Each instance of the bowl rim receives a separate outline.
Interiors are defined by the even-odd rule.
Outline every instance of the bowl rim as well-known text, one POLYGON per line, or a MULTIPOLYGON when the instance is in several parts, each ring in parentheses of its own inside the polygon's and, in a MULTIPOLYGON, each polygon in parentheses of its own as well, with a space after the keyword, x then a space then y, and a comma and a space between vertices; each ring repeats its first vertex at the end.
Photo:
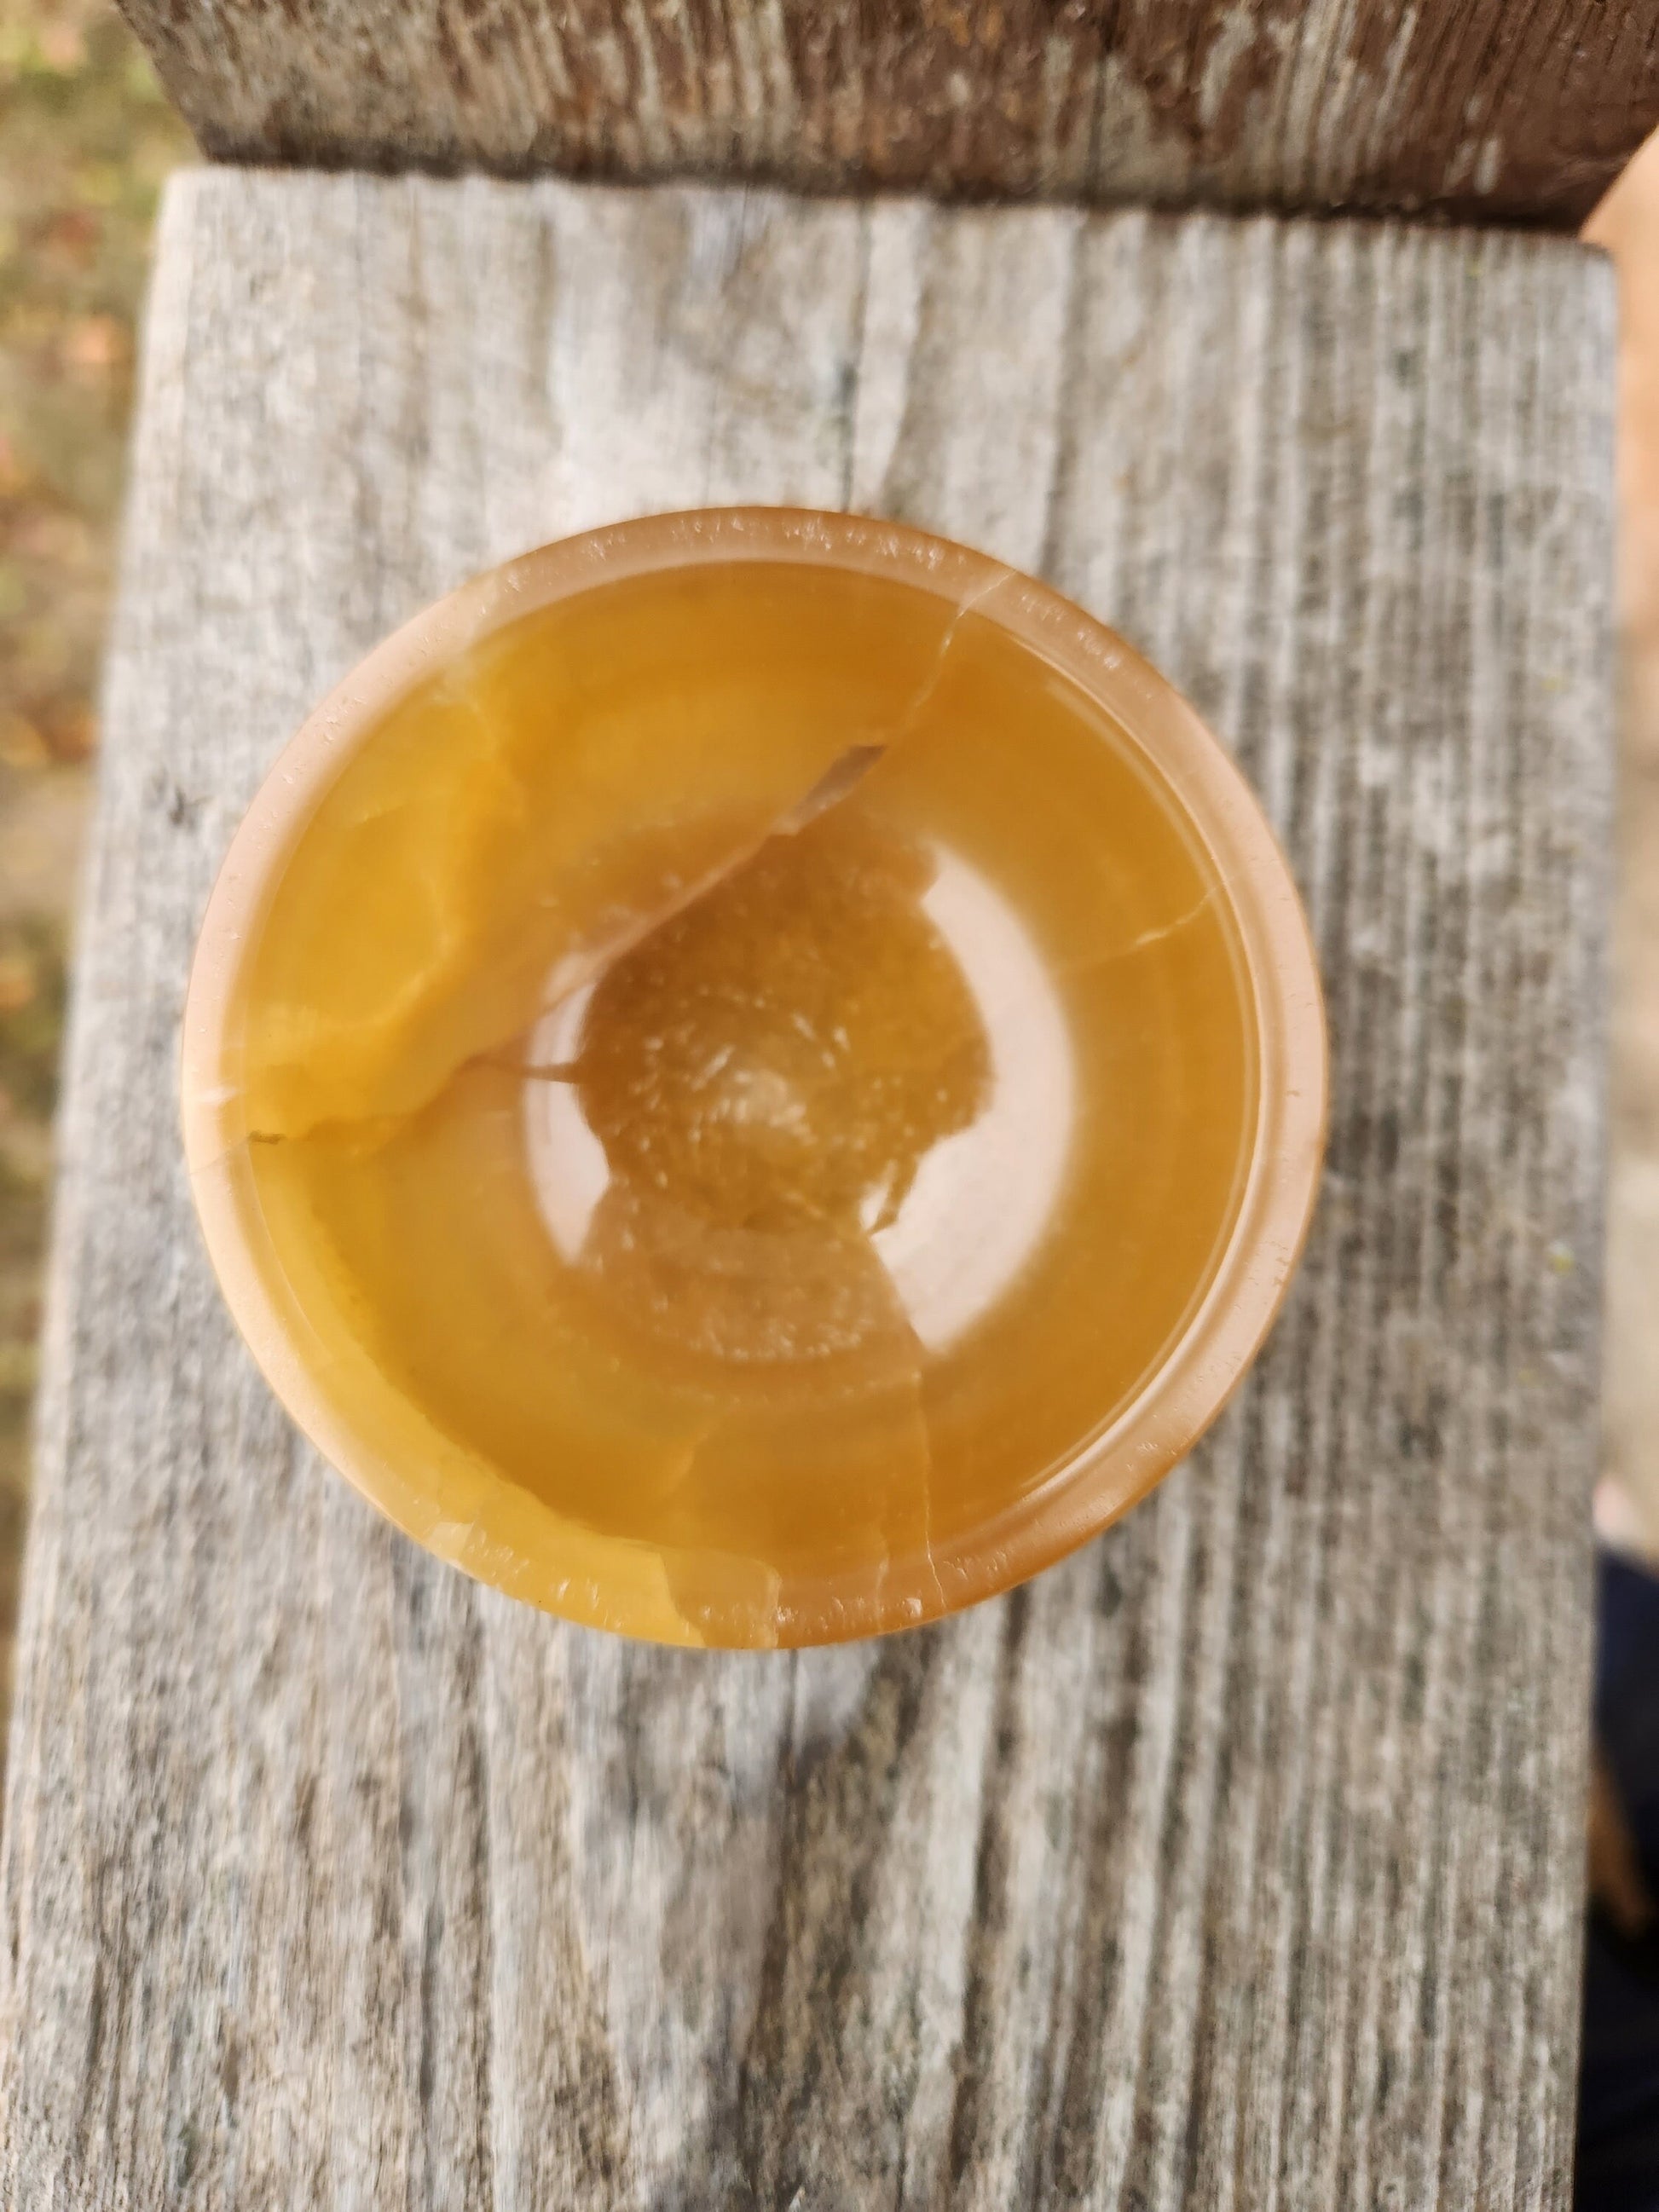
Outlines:
MULTIPOLYGON (((1119 726, 1175 798, 1231 903, 1258 1032, 1257 1127, 1233 1224, 1207 1285, 1156 1367, 1111 1420, 1041 1485, 927 1559, 920 1576, 889 1575, 874 1593, 838 1594, 829 1577, 800 1635, 781 1612, 775 1641, 787 1645, 836 1642, 918 1625, 1001 1593, 1060 1559, 1143 1499, 1211 1427, 1243 1379, 1280 1310, 1312 1222, 1322 1166, 1329 1101, 1328 1043, 1316 947, 1289 865, 1254 791, 1194 708, 1135 647, 1053 587, 988 556, 904 523, 799 507, 744 506, 642 516, 549 543, 481 574, 412 616, 333 687, 279 753, 233 836, 208 902, 191 968, 180 1037, 181 1112, 188 1176, 210 1261, 236 1326, 288 1414, 329 1462, 409 1535, 482 1579, 569 1618, 659 1641, 679 1632, 659 1619, 636 1622, 584 1587, 550 1595, 440 1525, 419 1481, 356 1432, 303 1353, 303 1318, 283 1303, 262 1270, 239 1181, 226 1164, 236 1146, 233 1097, 219 1081, 241 956, 273 879, 356 744, 438 665, 538 608, 647 572, 757 561, 829 566, 921 586, 956 604, 958 620, 993 620, 1077 685, 1119 726)), ((684 1642, 720 1642, 687 1626, 684 1642)))

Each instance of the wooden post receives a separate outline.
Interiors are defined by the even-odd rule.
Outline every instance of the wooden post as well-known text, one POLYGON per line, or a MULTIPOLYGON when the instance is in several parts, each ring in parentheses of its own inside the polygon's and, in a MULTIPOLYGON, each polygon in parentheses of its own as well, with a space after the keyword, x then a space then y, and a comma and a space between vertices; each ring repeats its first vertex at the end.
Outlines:
POLYGON ((1576 227, 1659 117, 1659 14, 1648 0, 121 0, 205 150, 225 161, 768 180, 819 192, 905 188, 945 195, 1429 214, 1576 227))
POLYGON ((1579 1986, 1603 1118, 1601 995, 1611 765, 1611 288, 1601 257, 1561 242, 1362 225, 807 203, 744 193, 217 173, 174 185, 161 234, 66 1099, 55 1282, 0 1877, 0 2203, 250 2212, 289 2205, 594 2212, 865 2212, 867 2207, 1566 2208, 1579 1986), (568 1627, 480 1589, 393 1535, 293 1434, 235 1341, 192 1222, 175 1120, 176 1028, 196 919, 238 814, 301 714, 391 624, 483 563, 623 513, 742 496, 899 514, 1036 568, 1135 639, 1188 690, 1260 787, 1304 885, 1328 983, 1335 1061, 1330 1175, 1305 1264, 1269 1350, 1202 1450, 1116 1529, 1019 1592, 931 1630, 833 1652, 667 1653, 568 1627))

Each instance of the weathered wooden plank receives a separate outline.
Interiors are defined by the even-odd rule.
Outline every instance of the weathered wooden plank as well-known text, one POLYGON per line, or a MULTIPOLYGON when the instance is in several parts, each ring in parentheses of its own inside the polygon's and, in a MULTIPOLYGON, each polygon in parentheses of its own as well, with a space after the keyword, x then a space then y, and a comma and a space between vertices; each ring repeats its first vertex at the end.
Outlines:
POLYGON ((938 194, 1441 214, 1577 226, 1659 118, 1659 21, 1650 0, 1569 0, 1547 9, 1499 0, 120 0, 205 150, 225 160, 751 180, 817 191, 908 188, 938 194))
POLYGON ((605 2208, 1565 2204, 1572 2102, 1600 1246, 1601 970, 1609 773, 1610 295, 1605 264, 1577 247, 1492 234, 792 202, 750 195, 200 173, 172 188, 161 234, 65 1111, 62 1197, 0 1880, 0 2203, 605 2208), (627 510, 742 496, 884 507, 1036 565, 1142 642, 1200 702, 1263 790, 1305 888, 1328 982, 1336 1067, 1330 1177, 1308 1259, 1269 1352, 1206 1447, 1121 1527, 1028 1589, 934 1631, 828 1654, 707 1656, 633 1648, 518 1610, 407 1547, 295 1443, 232 1338, 191 1227, 174 1121, 175 1034, 194 922, 240 809, 307 704, 399 617, 487 560, 627 510))

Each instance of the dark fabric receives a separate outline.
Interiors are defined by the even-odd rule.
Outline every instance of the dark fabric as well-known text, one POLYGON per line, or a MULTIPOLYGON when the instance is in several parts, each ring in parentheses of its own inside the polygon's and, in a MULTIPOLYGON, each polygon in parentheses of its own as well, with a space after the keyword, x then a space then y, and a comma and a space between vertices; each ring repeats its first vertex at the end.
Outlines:
MULTIPOLYGON (((1592 1907, 1588 1929, 1577 2168, 1578 2212, 1659 2212, 1659 1935, 1632 1942, 1624 1938, 1592 1907)), ((1659 1896, 1659 1579, 1627 1562, 1603 1553, 1599 1565, 1595 1720, 1599 1740, 1621 1795, 1649 1887, 1659 1896)))

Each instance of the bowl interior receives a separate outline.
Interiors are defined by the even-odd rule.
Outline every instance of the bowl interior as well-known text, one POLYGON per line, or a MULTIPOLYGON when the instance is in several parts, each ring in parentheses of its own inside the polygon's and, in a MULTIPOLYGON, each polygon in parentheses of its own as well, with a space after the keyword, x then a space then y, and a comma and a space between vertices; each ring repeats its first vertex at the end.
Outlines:
POLYGON ((1324 1082, 1317 987, 1293 889, 1252 800, 1188 709, 1121 642, 1030 580, 921 535, 836 519, 755 514, 657 520, 549 549, 471 586, 382 647, 300 733, 240 833, 204 927, 186 1017, 186 1147, 211 1253, 240 1326, 287 1405, 330 1457, 415 1537, 503 1589, 579 1620, 662 1639, 769 1646, 878 1632, 933 1616, 1006 1586, 1102 1525, 1152 1484, 1212 1415, 1267 1326, 1311 1205, 1324 1082))

